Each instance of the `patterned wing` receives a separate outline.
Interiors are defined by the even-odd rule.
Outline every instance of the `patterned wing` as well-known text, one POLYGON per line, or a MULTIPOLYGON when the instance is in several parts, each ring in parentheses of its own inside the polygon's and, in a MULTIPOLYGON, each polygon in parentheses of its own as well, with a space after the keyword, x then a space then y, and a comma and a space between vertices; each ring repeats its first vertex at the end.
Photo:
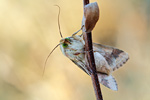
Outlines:
POLYGON ((129 58, 128 54, 125 52, 116 48, 109 46, 107 46, 100 44, 93 43, 93 48, 94 52, 98 52, 105 58, 108 63, 108 64, 113 70, 114 71, 120 67, 124 64, 126 63, 129 58))
POLYGON ((85 64, 81 61, 78 61, 70 60, 74 63, 81 69, 86 73, 89 75, 89 73, 85 64))
POLYGON ((116 81, 113 77, 112 75, 107 75, 99 73, 97 73, 98 77, 100 83, 112 90, 117 91, 118 89, 118 87, 116 81))

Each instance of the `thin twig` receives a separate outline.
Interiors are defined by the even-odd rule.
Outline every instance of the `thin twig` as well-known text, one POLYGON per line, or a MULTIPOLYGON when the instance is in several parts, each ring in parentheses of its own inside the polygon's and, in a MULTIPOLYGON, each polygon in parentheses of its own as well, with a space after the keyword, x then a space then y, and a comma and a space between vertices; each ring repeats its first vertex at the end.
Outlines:
MULTIPOLYGON (((98 76, 97 76, 95 63, 93 51, 92 38, 92 33, 91 32, 89 33, 83 33, 83 37, 85 41, 85 50, 90 52, 85 53, 87 54, 86 55, 89 65, 88 67, 89 67, 91 73, 92 83, 93 81, 93 86, 95 91, 96 99, 99 100, 103 100, 102 93, 101 92, 100 85, 98 80, 98 76)), ((84 6, 88 4, 89 4, 89 0, 83 0, 83 4, 84 6)))

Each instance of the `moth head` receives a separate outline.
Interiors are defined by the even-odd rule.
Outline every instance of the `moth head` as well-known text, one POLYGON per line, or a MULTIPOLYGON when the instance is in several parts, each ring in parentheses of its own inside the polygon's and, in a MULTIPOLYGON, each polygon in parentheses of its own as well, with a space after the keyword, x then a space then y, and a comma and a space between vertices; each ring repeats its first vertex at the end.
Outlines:
POLYGON ((68 38, 64 38, 60 40, 60 46, 61 44, 63 48, 67 48, 70 44, 71 46, 71 38, 67 37, 68 38))

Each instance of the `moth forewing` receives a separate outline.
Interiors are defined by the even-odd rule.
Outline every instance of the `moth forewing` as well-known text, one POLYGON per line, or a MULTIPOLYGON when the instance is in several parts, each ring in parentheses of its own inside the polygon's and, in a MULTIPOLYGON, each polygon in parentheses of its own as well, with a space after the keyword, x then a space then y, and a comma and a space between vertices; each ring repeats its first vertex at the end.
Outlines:
POLYGON ((89 70, 88 72, 85 62, 85 55, 84 46, 84 42, 80 35, 73 35, 72 37, 68 37, 60 40, 60 47, 63 54, 67 57, 73 62, 80 68, 88 74, 89 74, 89 70), (66 43, 65 40, 69 40, 70 43, 66 43))
POLYGON ((124 64, 126 63, 129 58, 128 54, 127 53, 123 51, 113 47, 100 44, 94 43, 93 42, 93 47, 94 51, 99 52, 106 60, 108 64, 112 69, 114 71, 120 67, 124 64))

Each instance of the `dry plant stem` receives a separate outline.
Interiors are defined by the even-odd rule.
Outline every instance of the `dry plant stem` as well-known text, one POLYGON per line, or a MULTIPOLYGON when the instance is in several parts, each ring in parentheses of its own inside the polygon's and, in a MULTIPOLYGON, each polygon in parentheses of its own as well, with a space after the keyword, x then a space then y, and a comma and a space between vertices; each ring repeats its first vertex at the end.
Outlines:
MULTIPOLYGON (((85 54, 88 56, 86 56, 89 63, 89 66, 88 66, 91 73, 92 83, 93 81, 93 86, 95 91, 96 99, 99 100, 103 100, 101 91, 100 86, 98 79, 97 73, 96 72, 96 68, 95 64, 94 55, 92 49, 93 51, 92 37, 91 32, 89 33, 85 33, 87 32, 83 33, 83 37, 85 41, 85 50, 88 51, 90 51, 85 54)), ((84 6, 88 4, 89 4, 89 0, 83 0, 84 6)))
POLYGON ((87 59, 89 63, 89 69, 91 73, 91 77, 92 79, 93 85, 95 92, 95 93, 97 100, 103 100, 101 91, 99 83, 98 78, 96 71, 95 62, 93 54, 93 51, 90 50, 94 49, 92 47, 92 42, 91 31, 90 33, 86 33, 83 35, 85 42, 86 45, 85 46, 86 51, 91 51, 86 53, 87 55, 87 59))

